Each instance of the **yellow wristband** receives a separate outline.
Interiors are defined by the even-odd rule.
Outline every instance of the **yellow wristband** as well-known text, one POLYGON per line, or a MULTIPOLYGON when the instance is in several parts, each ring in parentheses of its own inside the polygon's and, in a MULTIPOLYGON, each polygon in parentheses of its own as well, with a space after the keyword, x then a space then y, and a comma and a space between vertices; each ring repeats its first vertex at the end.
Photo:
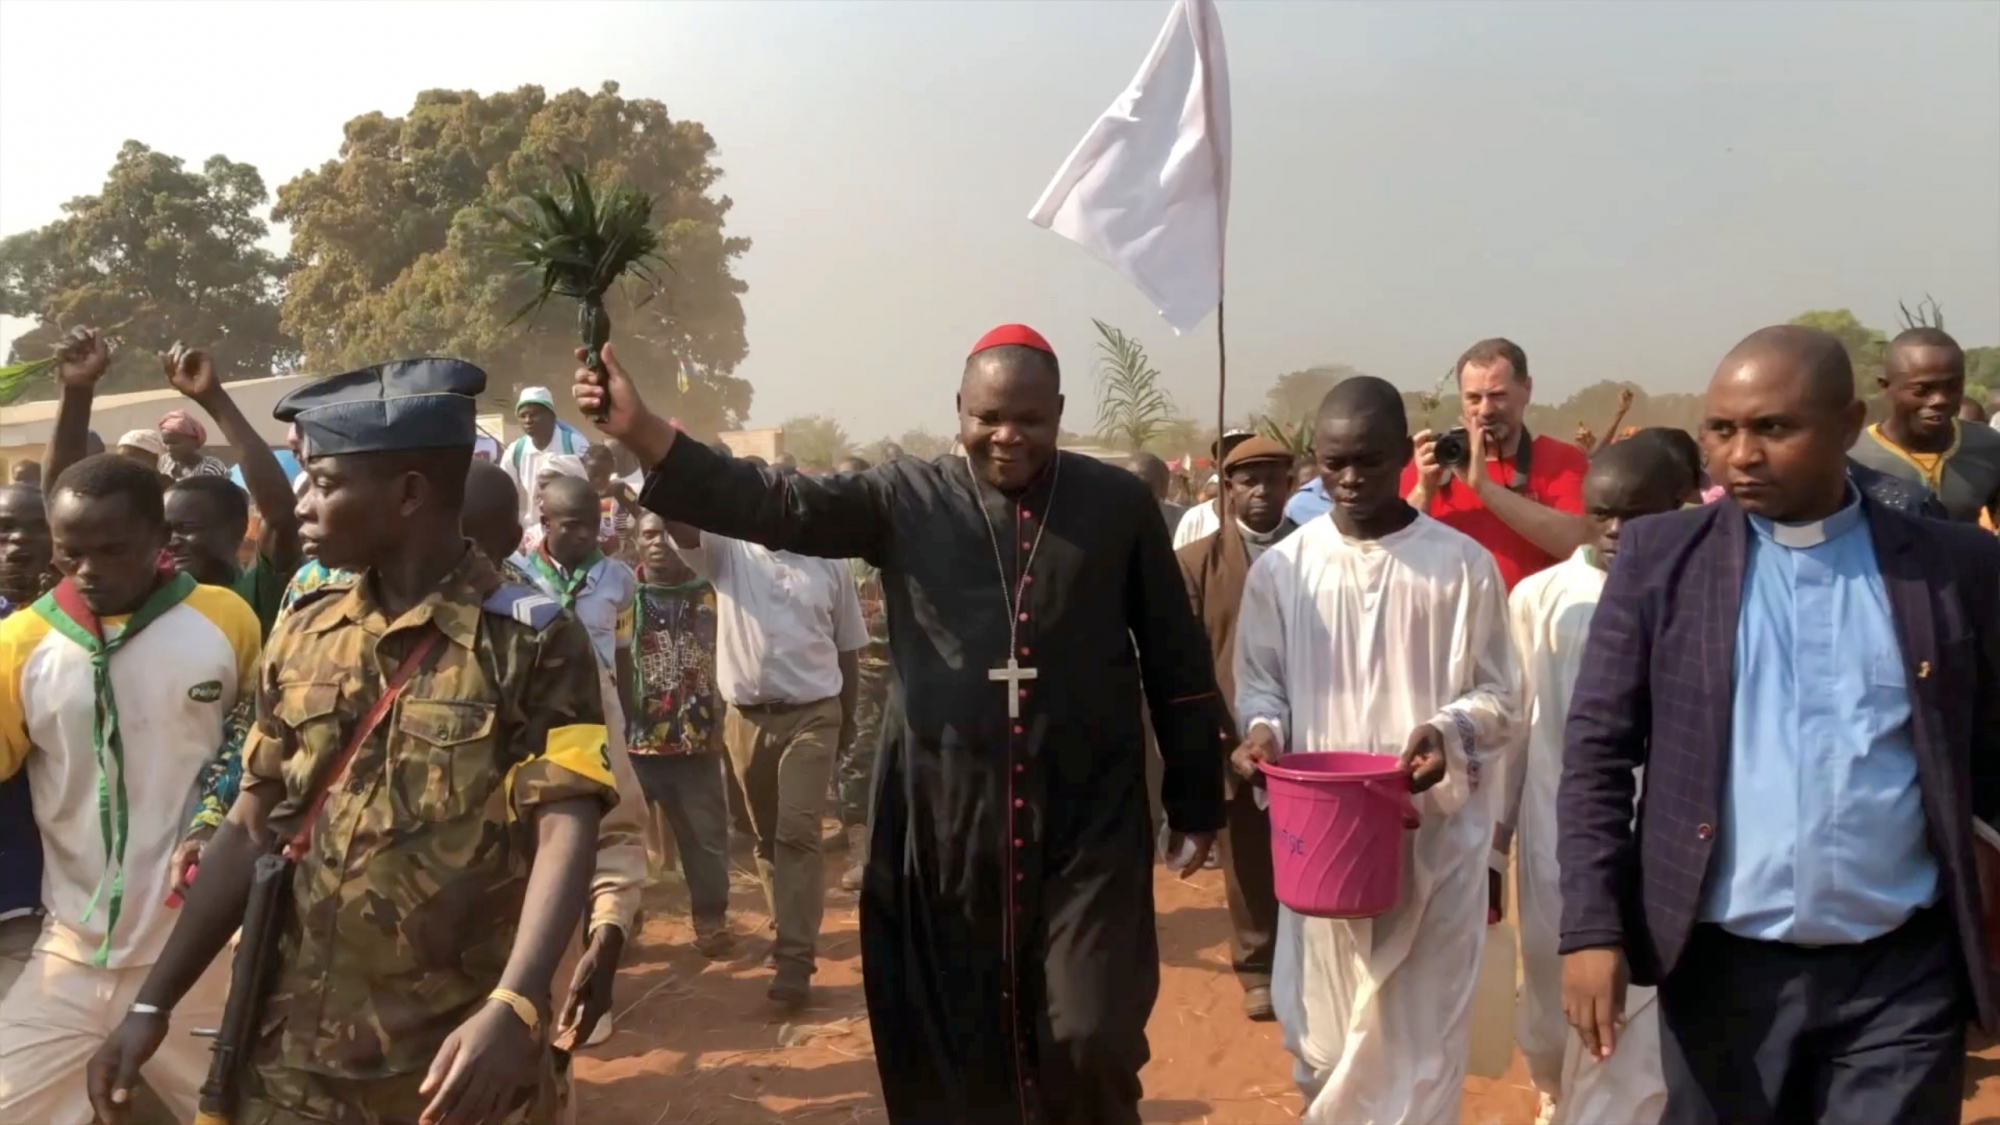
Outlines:
POLYGON ((527 1027, 531 1034, 539 1033, 540 1027, 539 1010, 534 1003, 519 993, 503 988, 496 988, 489 995, 489 999, 499 1001, 511 1008, 527 1027))

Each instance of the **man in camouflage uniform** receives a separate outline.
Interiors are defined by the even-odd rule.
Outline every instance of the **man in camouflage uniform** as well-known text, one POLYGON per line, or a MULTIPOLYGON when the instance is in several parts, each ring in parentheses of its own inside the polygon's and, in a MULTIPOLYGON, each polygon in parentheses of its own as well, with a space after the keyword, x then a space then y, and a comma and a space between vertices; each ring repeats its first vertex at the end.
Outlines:
MULTIPOLYGON (((889 688, 889 645, 885 605, 879 571, 861 559, 850 559, 850 564, 870 641, 857 655, 859 679, 852 738, 839 748, 835 778, 835 799, 849 843, 850 866, 840 879, 843 890, 860 890, 868 851, 868 823, 874 770, 882 728, 883 711, 889 688)), ((866 461, 852 457, 839 465, 839 472, 861 472, 870 467, 866 461)))
POLYGON ((276 416, 298 424, 313 455, 301 508, 305 533, 326 566, 359 572, 302 596, 271 636, 259 680, 257 717, 244 746, 242 791, 204 857, 178 926, 131 1012, 90 1062, 91 1101, 107 1120, 120 1116, 137 1068, 166 1037, 173 1003, 226 943, 241 919, 255 857, 309 826, 312 830, 295 872, 261 1036, 245 1069, 234 1125, 381 1125, 427 1118, 537 1125, 556 1117, 560 1082, 548 1040, 552 974, 581 920, 601 814, 617 797, 608 762, 595 660, 583 628, 546 597, 501 581, 491 562, 460 538, 459 519, 483 372, 454 360, 411 360, 324 379, 281 400, 276 416), (336 760, 398 670, 409 671, 401 693, 337 778, 336 760), (308 826, 304 818, 322 789, 326 802, 308 826))

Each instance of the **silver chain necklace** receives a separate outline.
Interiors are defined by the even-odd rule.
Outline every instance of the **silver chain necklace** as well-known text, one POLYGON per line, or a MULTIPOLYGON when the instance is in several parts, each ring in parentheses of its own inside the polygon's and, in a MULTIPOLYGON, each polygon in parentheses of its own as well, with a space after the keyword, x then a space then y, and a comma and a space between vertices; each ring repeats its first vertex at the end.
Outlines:
POLYGON ((1003 596, 1006 602, 1009 631, 1006 665, 989 669, 989 679, 1006 685, 1010 719, 1019 719, 1019 682, 1038 678, 1037 669, 1019 667, 1017 656, 1018 627, 1025 596, 1025 587, 1035 557, 1048 527, 1061 465, 1059 451, 1054 458, 1048 504, 1044 505, 1042 520, 1022 567, 1019 579, 1009 592, 1006 569, 995 526, 984 506, 982 489, 975 469, 968 454, 966 461, 973 497, 989 535, 1003 596))

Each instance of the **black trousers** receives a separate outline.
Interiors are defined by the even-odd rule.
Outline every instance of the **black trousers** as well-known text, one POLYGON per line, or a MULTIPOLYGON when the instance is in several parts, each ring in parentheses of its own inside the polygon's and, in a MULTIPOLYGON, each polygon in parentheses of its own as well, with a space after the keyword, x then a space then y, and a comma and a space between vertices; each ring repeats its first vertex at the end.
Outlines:
POLYGON ((1888 935, 1861 944, 1812 948, 1740 938, 1712 925, 1697 926, 1680 961, 1658 990, 1662 1063, 1668 1099, 1661 1125, 1955 1125, 1959 1122, 1966 1028, 1971 1006, 1950 913, 1941 905, 1925 909, 1888 935))
POLYGON ((1233 929, 1233 967, 1242 989, 1269 988, 1274 960, 1279 905, 1275 897, 1269 814, 1256 806, 1254 795, 1262 789, 1238 778, 1232 781, 1226 807, 1226 830, 1218 839, 1228 909, 1233 929))

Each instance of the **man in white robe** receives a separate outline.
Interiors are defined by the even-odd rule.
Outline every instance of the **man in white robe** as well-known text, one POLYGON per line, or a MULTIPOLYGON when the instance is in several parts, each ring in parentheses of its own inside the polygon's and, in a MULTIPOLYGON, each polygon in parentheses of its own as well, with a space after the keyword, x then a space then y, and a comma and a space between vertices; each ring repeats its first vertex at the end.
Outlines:
POLYGON ((1652 988, 1631 987, 1627 1000, 1628 1023, 1613 1056, 1600 1064, 1584 1051, 1563 1010, 1559 935, 1561 908, 1557 859, 1557 793, 1562 770, 1565 723, 1592 618, 1625 521, 1676 509, 1686 485, 1686 469, 1661 442, 1634 439, 1603 446, 1592 460, 1581 487, 1591 540, 1567 561, 1523 580, 1509 599, 1510 629, 1523 673, 1526 720, 1521 736, 1494 770, 1495 848, 1504 854, 1518 840, 1518 908, 1522 977, 1516 1016, 1516 1038, 1542 1102, 1538 1123, 1654 1125, 1666 1104, 1652 988))
POLYGON ((1335 508, 1263 554, 1249 573, 1239 620, 1236 657, 1237 703, 1247 734, 1233 761, 1242 774, 1283 752, 1349 750, 1402 756, 1422 825, 1408 835, 1402 894, 1395 908, 1370 920, 1331 920, 1281 910, 1272 997, 1307 1105, 1304 1121, 1342 1125, 1457 1125, 1468 1055, 1472 996, 1496 882, 1488 877, 1493 825, 1487 800, 1476 798, 1483 764, 1517 736, 1519 677, 1506 626, 1506 593, 1495 560, 1473 540, 1409 508, 1398 493, 1399 474, 1412 455, 1401 398, 1386 381, 1363 377, 1342 383, 1326 396, 1317 425, 1314 450, 1335 508))

